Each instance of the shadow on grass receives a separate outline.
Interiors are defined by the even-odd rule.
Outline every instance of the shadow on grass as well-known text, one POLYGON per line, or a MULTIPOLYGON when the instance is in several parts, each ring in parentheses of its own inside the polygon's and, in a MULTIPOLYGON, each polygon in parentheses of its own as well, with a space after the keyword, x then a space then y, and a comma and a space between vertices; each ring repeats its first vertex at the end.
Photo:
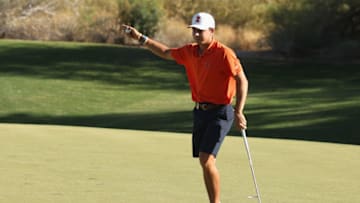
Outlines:
MULTIPOLYGON (((360 137, 356 130, 360 116, 360 104, 359 100, 360 84, 360 73, 358 64, 347 64, 307 61, 269 60, 255 60, 244 58, 243 63, 250 82, 249 100, 246 110, 249 126, 249 136, 292 139, 352 144, 360 144, 360 137)), ((38 44, 34 46, 19 43, 15 47, 13 43, 7 48, 5 44, 0 51, 0 73, 7 76, 16 75, 28 77, 49 78, 69 80, 85 80, 104 83, 128 88, 129 90, 146 89, 188 90, 184 70, 173 62, 161 60, 144 50, 119 47, 90 45, 60 45, 38 44)), ((67 115, 63 116, 30 114, 25 112, 21 114, 16 113, 0 114, 0 123, 20 123, 43 124, 72 125, 111 128, 192 133, 192 115, 190 110, 186 112, 163 112, 147 114, 132 113, 124 114, 111 114, 80 116, 67 115)), ((230 134, 235 136, 240 133, 233 128, 230 134)))
POLYGON ((110 46, 82 44, 62 43, 59 46, 54 43, 43 43, 21 42, 23 43, 11 44, 8 46, 2 45, 0 52, 0 74, 13 75, 19 75, 29 77, 86 81, 90 81, 122 86, 126 86, 144 89, 148 88, 155 89, 188 89, 187 82, 184 69, 172 61, 159 60, 159 57, 155 56, 148 51, 137 48, 133 48, 117 46, 110 46))
MULTIPOLYGON (((168 112, 145 114, 134 113, 118 114, 109 114, 89 116, 41 116, 25 114, 13 114, 0 117, 0 123, 44 124, 59 125, 69 125, 95 127, 107 128, 126 129, 155 131, 178 132, 191 134, 192 126, 192 115, 191 111, 182 112, 168 112)), ((315 119, 312 125, 310 121, 318 116, 316 115, 308 115, 310 122, 300 126, 285 126, 270 128, 264 128, 265 125, 271 123, 282 123, 290 121, 288 117, 281 117, 263 116, 251 113, 247 114, 249 123, 248 135, 252 137, 291 139, 351 144, 360 145, 360 140, 359 133, 354 128, 357 124, 353 117, 359 118, 360 114, 359 111, 353 111, 353 109, 342 109, 341 111, 333 112, 327 112, 330 114, 343 115, 335 120, 330 120, 317 123, 315 119)), ((233 127, 229 134, 233 136, 239 136, 239 131, 233 127)), ((292 124, 301 123, 301 119, 297 121, 293 119, 292 124)))

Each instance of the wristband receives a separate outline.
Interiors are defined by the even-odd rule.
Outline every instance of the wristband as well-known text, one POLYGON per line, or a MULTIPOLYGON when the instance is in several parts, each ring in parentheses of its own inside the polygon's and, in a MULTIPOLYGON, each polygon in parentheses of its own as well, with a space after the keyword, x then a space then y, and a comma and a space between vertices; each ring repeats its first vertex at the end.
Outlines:
POLYGON ((144 45, 146 42, 148 38, 148 37, 142 34, 139 39, 139 43, 142 45, 144 45))

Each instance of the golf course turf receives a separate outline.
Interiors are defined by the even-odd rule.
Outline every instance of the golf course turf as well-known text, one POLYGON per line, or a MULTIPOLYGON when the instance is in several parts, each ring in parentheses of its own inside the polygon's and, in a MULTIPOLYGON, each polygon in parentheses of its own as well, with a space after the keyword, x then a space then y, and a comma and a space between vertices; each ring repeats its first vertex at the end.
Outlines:
MULTIPOLYGON (((133 203, 152 202, 176 203, 180 202, 195 203, 208 202, 198 161, 191 158, 190 139, 192 120, 191 110, 193 106, 183 68, 172 62, 161 60, 144 49, 98 44, 0 40, 0 174, 0 202, 129 202, 133 203)), ((309 60, 286 60, 241 58, 250 82, 249 96, 245 112, 249 122, 248 136, 259 186, 263 202, 276 203, 338 203, 349 203, 360 202, 360 196, 358 192, 360 175, 360 138, 355 130, 360 116, 360 78, 359 65, 351 62, 344 63, 309 60)), ((221 149, 217 163, 221 174, 222 202, 256 202, 245 197, 255 193, 243 142, 237 130, 233 129, 221 149)))
MULTIPOLYGON (((202 182, 200 167, 197 160, 191 158, 190 134, 109 129, 63 126, 0 124, 1 155, 0 162, 0 202, 126 202, 138 203, 143 202, 186 202, 190 203, 207 202, 206 195, 202 182)), ((308 203, 319 202, 334 203, 338 202, 347 203, 358 202, 360 198, 358 191, 360 175, 357 170, 360 166, 359 156, 360 150, 358 146, 326 143, 257 138, 249 138, 250 145, 263 202, 280 203, 308 203)), ((248 200, 246 196, 255 194, 242 137, 226 137, 226 139, 218 158, 218 165, 222 178, 222 202, 253 202, 257 200, 248 200)))
MULTIPOLYGON (((98 44, 51 42, 39 42, 0 40, 0 106, 0 123, 19 123, 71 125, 125 129, 182 132, 191 133, 191 108, 193 108, 184 69, 174 62, 160 59, 144 49, 98 44)), ((359 64, 346 61, 341 62, 310 59, 301 60, 285 59, 264 59, 240 58, 244 67, 250 83, 249 95, 245 111, 252 135, 257 137, 280 138, 352 144, 360 144, 360 138, 354 128, 360 115, 360 79, 359 64)), ((237 129, 232 129, 230 135, 238 135, 237 129)))

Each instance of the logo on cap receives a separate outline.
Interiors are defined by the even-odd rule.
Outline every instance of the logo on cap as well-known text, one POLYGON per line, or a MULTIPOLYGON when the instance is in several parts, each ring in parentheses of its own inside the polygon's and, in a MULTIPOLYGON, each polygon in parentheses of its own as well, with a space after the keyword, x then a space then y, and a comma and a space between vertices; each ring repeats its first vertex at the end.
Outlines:
POLYGON ((196 18, 196 23, 200 23, 201 16, 199 14, 196 18))

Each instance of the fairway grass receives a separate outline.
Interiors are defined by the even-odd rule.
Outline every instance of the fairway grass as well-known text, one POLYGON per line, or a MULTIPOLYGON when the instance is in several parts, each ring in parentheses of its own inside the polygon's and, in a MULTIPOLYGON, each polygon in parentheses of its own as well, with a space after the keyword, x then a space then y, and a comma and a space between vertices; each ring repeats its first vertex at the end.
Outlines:
MULTIPOLYGON (((45 124, 79 126, 186 133, 191 133, 192 119, 191 110, 193 106, 184 68, 173 61, 163 60, 156 56, 146 49, 102 44, 0 40, 0 123, 45 124)), ((360 145, 360 139, 356 130, 360 113, 360 77, 359 64, 348 61, 340 62, 332 61, 259 59, 240 57, 249 81, 249 93, 245 110, 251 135, 256 137, 316 141, 360 145)), ((238 132, 234 127, 229 134, 236 136, 238 132)))
MULTIPOLYGON (((69 202, 84 203, 100 202, 135 203, 153 202, 158 203, 206 203, 207 199, 202 181, 200 167, 197 160, 191 158, 190 134, 125 130, 64 126, 0 124, 0 203, 44 202, 63 203, 69 202)), ((258 182, 264 203, 349 203, 360 202, 360 195, 358 191, 360 187, 360 150, 359 146, 327 143, 275 139, 254 138, 250 136, 249 140, 258 182)), ((255 194, 242 137, 227 137, 218 157, 218 167, 221 173, 222 191, 222 201, 226 203, 247 202, 256 202, 245 197, 255 194)))

